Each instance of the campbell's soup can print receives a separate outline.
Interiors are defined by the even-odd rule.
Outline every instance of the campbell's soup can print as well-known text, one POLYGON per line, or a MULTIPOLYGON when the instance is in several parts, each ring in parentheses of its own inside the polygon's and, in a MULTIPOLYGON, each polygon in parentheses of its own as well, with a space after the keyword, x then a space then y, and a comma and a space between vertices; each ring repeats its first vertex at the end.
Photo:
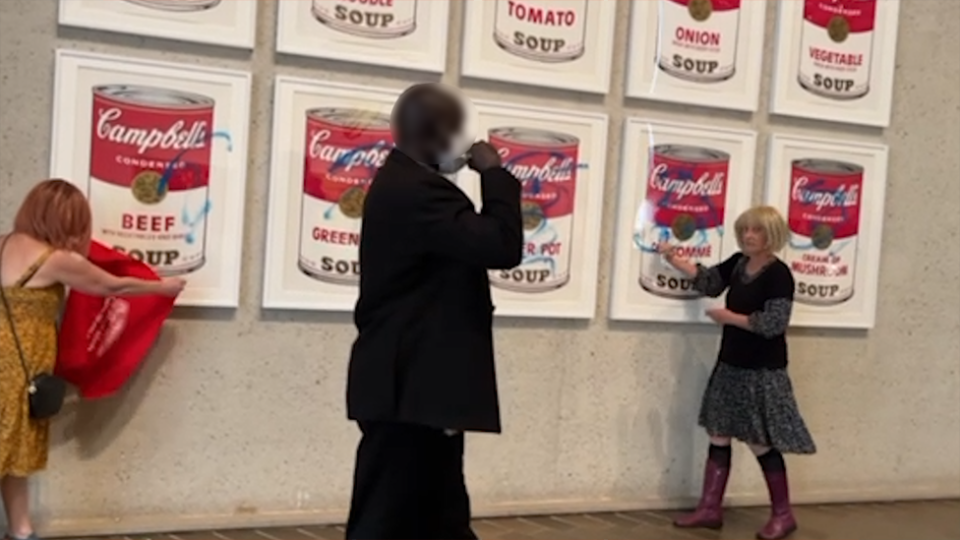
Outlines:
POLYGON ((207 214, 210 210, 209 189, 212 131, 215 101, 210 97, 166 88, 124 85, 106 85, 93 88, 93 100, 89 194, 95 238, 153 267, 159 275, 168 276, 193 272, 205 264, 206 256, 207 214))
POLYGON ((741 0, 663 0, 657 3, 661 6, 659 41, 658 65, 661 70, 677 78, 699 83, 713 83, 731 78, 736 72, 741 0))
POLYGON ((359 283, 359 244, 364 203, 368 187, 377 171, 384 163, 393 145, 388 115, 373 111, 344 108, 317 108, 306 111, 306 131, 304 157, 304 169, 298 266, 304 274, 324 282, 347 285, 359 283))
POLYGON ((339 32, 371 39, 387 39, 398 38, 413 33, 416 29, 417 0, 312 0, 312 12, 318 21, 339 32))
POLYGON ((693 289, 693 282, 663 260, 655 248, 661 243, 667 243, 676 247, 680 256, 709 267, 722 261, 722 240, 730 157, 726 152, 702 147, 666 144, 652 147, 651 164, 648 173, 645 206, 651 211, 644 213, 648 222, 640 224, 643 245, 655 247, 641 252, 639 285, 651 294, 674 299, 691 299, 702 296, 693 289))
POLYGON ((798 72, 798 81, 803 88, 818 96, 840 100, 861 98, 869 92, 877 0, 804 0, 804 19, 802 23, 801 48, 798 72))
POLYGON ((521 58, 544 63, 556 63, 573 61, 581 57, 585 50, 587 0, 491 0, 496 2, 494 30, 494 40, 505 51, 521 58))
POLYGON ((837 161, 814 159, 800 159, 792 162, 788 219, 792 239, 785 251, 785 261, 794 273, 797 285, 795 300, 802 303, 818 305, 835 305, 850 299, 854 293, 856 261, 858 245, 863 169, 860 165, 837 161))
POLYGON ((221 3, 221 0, 126 0, 127 2, 144 7, 163 11, 180 12, 202 11, 216 7, 221 3))
POLYGON ((569 283, 574 221, 574 213, 580 140, 573 135, 545 130, 516 127, 502 127, 489 130, 488 137, 490 144, 497 148, 506 169, 522 182, 522 208, 524 235, 524 252, 521 264, 512 269, 491 272, 491 284, 502 289, 525 293, 538 293, 560 288, 569 283))

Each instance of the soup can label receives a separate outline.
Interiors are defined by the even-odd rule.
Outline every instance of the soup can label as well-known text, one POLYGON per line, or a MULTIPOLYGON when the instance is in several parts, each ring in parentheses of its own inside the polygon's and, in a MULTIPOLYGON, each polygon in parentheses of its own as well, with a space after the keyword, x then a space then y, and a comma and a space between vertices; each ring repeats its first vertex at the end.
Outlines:
POLYGON ((496 4, 494 31, 494 40, 505 51, 519 57, 543 63, 556 63, 576 60, 584 54, 586 33, 587 0, 494 0, 496 4))
POLYGON ((522 208, 524 235, 524 252, 521 264, 510 270, 491 271, 491 284, 498 288, 526 293, 545 292, 563 287, 570 281, 571 247, 573 237, 575 202, 580 140, 573 135, 551 131, 518 127, 502 127, 489 130, 489 143, 498 149, 505 168, 522 182, 522 208))
POLYGON ((865 96, 870 90, 871 69, 877 0, 804 0, 798 80, 801 86, 812 94, 831 99, 855 99, 865 96))
POLYGON ((89 199, 93 216, 93 237, 151 266, 162 276, 182 274, 199 269, 206 261, 207 214, 210 208, 209 191, 212 128, 215 102, 209 97, 165 88, 127 85, 104 85, 93 88, 93 103, 90 164, 89 199))
POLYGON ((417 8, 417 0, 312 0, 312 13, 317 20, 334 30, 347 34, 370 39, 389 39, 398 38, 412 33, 416 30, 417 8))
POLYGON ((661 70, 677 78, 700 83, 710 83, 726 80, 733 76, 736 70, 741 4, 740 0, 664 0, 658 3, 661 8, 659 35, 658 65, 661 70))
POLYGON ((795 297, 796 302, 818 305, 832 305, 841 303, 853 297, 859 233, 861 195, 863 182, 863 166, 832 160, 810 159, 792 161, 789 205, 787 217, 792 239, 785 251, 784 259, 796 276, 797 286, 795 297))
POLYGON ((657 246, 664 242, 676 247, 680 256, 708 267, 717 264, 723 259, 722 245, 730 156, 725 152, 709 148, 681 145, 666 144, 653 147, 651 165, 647 175, 646 197, 638 216, 640 244, 653 247, 641 251, 639 285, 653 295, 678 299, 693 299, 701 296, 693 287, 693 282, 664 261, 657 251, 657 246))
POLYGON ((338 284, 357 284, 359 280, 359 244, 364 203, 368 187, 377 171, 384 163, 393 146, 389 115, 379 112, 345 108, 316 108, 306 111, 306 126, 298 267, 306 275, 322 281, 338 284))
POLYGON ((214 8, 220 4, 222 0, 125 0, 129 3, 152 9, 163 11, 178 12, 184 12, 201 11, 214 8))

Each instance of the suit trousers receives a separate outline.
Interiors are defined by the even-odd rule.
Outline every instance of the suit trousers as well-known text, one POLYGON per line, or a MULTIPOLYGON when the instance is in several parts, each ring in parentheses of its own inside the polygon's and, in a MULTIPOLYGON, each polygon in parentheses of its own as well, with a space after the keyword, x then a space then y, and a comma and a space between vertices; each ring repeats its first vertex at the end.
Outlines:
POLYGON ((464 435, 460 433, 450 435, 439 429, 411 424, 363 421, 358 423, 363 434, 357 452, 350 512, 346 532, 346 540, 477 540, 470 526, 470 504, 463 473, 464 435))

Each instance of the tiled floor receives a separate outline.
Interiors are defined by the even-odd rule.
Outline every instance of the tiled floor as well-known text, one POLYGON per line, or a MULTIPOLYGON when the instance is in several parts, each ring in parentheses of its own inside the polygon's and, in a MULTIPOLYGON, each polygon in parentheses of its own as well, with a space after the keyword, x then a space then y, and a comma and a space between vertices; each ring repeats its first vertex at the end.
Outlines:
MULTIPOLYGON (((720 531, 676 530, 670 525, 674 512, 645 511, 609 514, 575 515, 478 520, 474 528, 482 540, 750 540, 766 518, 766 509, 728 509, 725 527, 720 531)), ((960 540, 960 500, 882 504, 805 506, 794 509, 801 528, 791 538, 795 540, 960 540)), ((254 530, 227 530, 130 537, 134 540, 339 540, 343 538, 343 528, 328 526, 304 526, 291 528, 254 530)))

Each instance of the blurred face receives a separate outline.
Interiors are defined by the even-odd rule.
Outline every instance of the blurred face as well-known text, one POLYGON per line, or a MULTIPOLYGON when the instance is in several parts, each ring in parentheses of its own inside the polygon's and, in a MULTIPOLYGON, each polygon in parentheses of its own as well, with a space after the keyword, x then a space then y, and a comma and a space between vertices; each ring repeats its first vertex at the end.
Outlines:
POLYGON ((767 251, 768 241, 767 236, 762 228, 755 224, 751 224, 742 230, 740 234, 742 247, 742 251, 749 256, 760 254, 767 251))
POLYGON ((436 129, 438 136, 436 143, 435 152, 437 157, 445 157, 453 152, 458 152, 456 146, 458 137, 463 129, 463 111, 459 104, 452 100, 441 105, 440 113, 436 119, 436 129))

